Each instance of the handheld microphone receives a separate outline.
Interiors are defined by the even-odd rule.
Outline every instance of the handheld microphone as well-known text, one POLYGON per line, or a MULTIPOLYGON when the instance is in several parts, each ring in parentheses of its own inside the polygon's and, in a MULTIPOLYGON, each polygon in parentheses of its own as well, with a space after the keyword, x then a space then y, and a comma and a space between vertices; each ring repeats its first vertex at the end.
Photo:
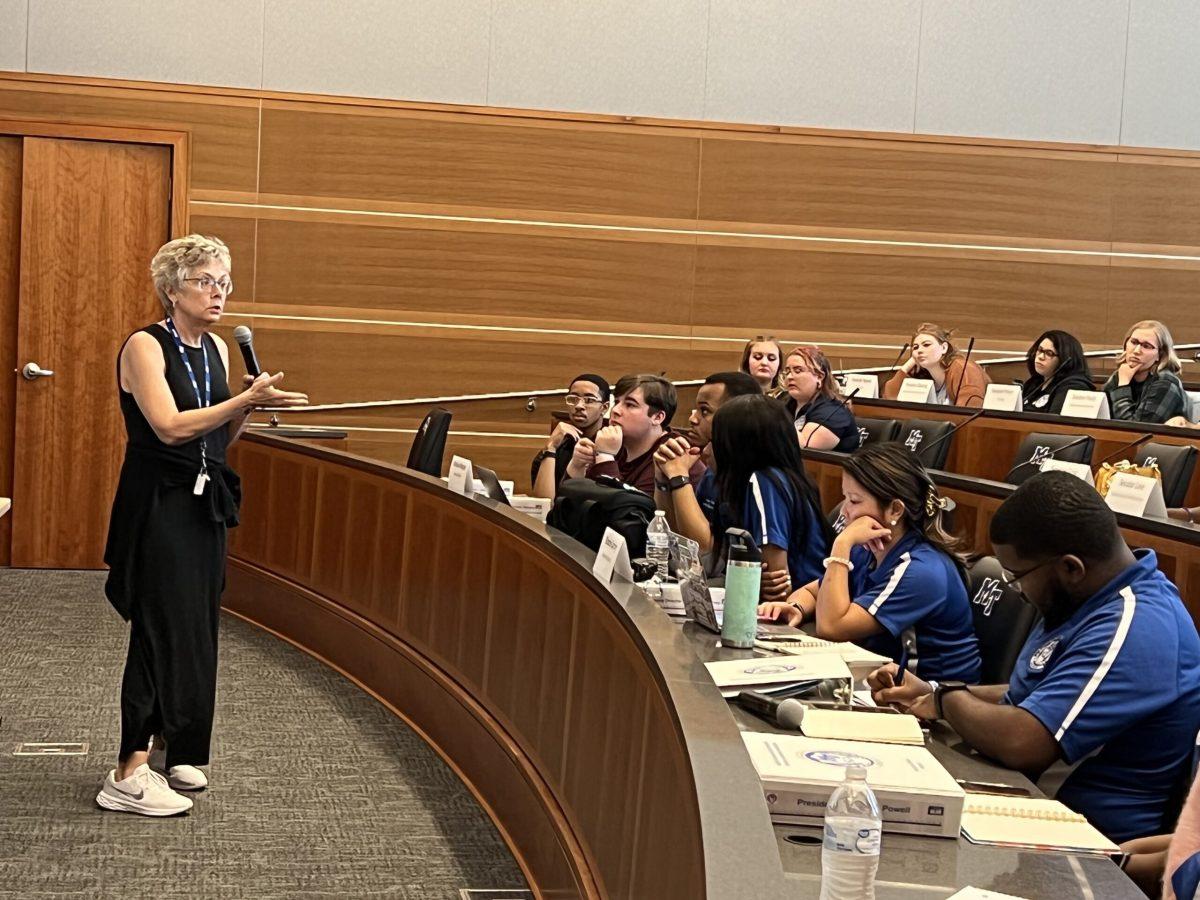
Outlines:
POLYGON ((1134 441, 1122 446, 1118 450, 1102 459, 1096 463, 1094 468, 1097 470, 1105 463, 1125 453, 1126 451, 1131 450, 1153 439, 1154 435, 1151 433, 1145 433, 1134 441))
MULTIPOLYGON (((862 388, 856 388, 847 395, 837 400, 838 404, 845 408, 850 402, 859 392, 862 388)), ((815 429, 806 441, 802 449, 808 449, 809 444, 817 432, 815 429)))
POLYGON ((742 691, 738 694, 736 702, 744 709, 759 716, 780 727, 799 731, 805 711, 804 704, 794 699, 779 699, 754 691, 742 691))
POLYGON ((256 378, 262 371, 254 352, 252 330, 246 326, 240 325, 233 330, 233 336, 238 345, 243 358, 247 373, 256 378))
POLYGON ((916 451, 919 456, 944 441, 947 440, 958 431, 984 414, 987 410, 981 408, 953 427, 943 435, 932 442, 916 451))
MULTIPOLYGON (((1090 435, 1083 435, 1057 448, 1052 449, 1047 455, 1036 459, 1036 463, 1039 465, 1047 459, 1054 458, 1056 453, 1061 452, 1085 442, 1090 439, 1090 435)), ((1009 471, 1008 476, 1010 477, 1019 470, 1027 466, 1035 464, 1035 457, 1031 458, 1016 465, 1009 471)))
POLYGON ((953 401, 957 406, 958 399, 961 388, 964 381, 975 341, 975 337, 973 335, 969 340, 968 347, 965 356, 963 369, 958 384, 955 389, 953 401))

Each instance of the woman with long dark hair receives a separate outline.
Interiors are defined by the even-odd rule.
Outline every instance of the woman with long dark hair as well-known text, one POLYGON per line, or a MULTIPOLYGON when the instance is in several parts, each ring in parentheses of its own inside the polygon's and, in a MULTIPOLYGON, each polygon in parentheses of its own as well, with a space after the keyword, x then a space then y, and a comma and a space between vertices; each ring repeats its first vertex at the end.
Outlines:
POLYGON ((953 679, 976 683, 980 675, 980 658, 957 540, 943 526, 944 500, 915 455, 896 442, 864 446, 844 462, 843 479, 845 529, 835 538, 821 578, 802 587, 784 603, 768 603, 760 607, 760 615, 798 626, 805 621, 815 621, 817 636, 830 640, 855 642, 899 662, 905 647, 910 664, 922 679, 953 679))
POLYGON ((821 512, 818 493, 806 474, 790 416, 779 403, 761 395, 738 396, 724 403, 714 416, 712 428, 712 452, 715 465, 722 527, 745 527, 762 550, 767 572, 787 570, 792 585, 806 584, 816 577, 832 540, 832 531, 821 512))
POLYGON ((1087 360, 1080 342, 1072 335, 1062 330, 1048 330, 1032 343, 1027 353, 1026 362, 1030 377, 1022 383, 1023 408, 1027 412, 1059 414, 1070 390, 1095 390, 1087 360))

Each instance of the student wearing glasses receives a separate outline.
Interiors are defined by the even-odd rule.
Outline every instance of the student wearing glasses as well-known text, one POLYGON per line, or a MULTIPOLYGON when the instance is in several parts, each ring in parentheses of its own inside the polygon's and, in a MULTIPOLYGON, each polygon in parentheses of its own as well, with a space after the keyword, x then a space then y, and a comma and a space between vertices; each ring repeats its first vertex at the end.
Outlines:
POLYGON ((867 678, 877 703, 897 705, 924 720, 942 719, 978 751, 1024 774, 1118 843, 1171 830, 1173 802, 1191 774, 1191 758, 1200 721, 1200 638, 1177 590, 1159 568, 1154 550, 1128 548, 1114 515, 1093 487, 1072 475, 1058 471, 1035 474, 1004 501, 990 522, 990 540, 1009 583, 1043 615, 1022 647, 1009 684, 978 686, 907 676, 900 687, 894 685, 895 665, 884 666, 867 678))
POLYGON ((1173 340, 1166 326, 1155 320, 1144 320, 1133 325, 1126 334, 1117 371, 1108 379, 1103 388, 1108 397, 1111 418, 1118 420, 1163 423, 1186 413, 1188 406, 1188 398, 1179 376, 1182 367, 1174 351, 1173 340))
POLYGON ((1030 376, 1022 385, 1023 411, 1059 414, 1070 390, 1095 391, 1090 372, 1081 343, 1072 334, 1059 330, 1047 330, 1027 350, 1026 363, 1030 376))
POLYGON ((790 352, 781 371, 788 397, 786 406, 793 419, 801 449, 832 450, 850 452, 858 448, 860 439, 854 417, 842 399, 827 359, 817 346, 800 346, 790 352))
POLYGON ((611 394, 609 383, 602 376, 588 373, 579 375, 571 381, 565 401, 569 416, 567 421, 557 423, 548 440, 546 447, 535 456, 531 466, 532 496, 554 499, 559 482, 565 477, 576 444, 582 437, 593 441, 600 429, 606 424, 605 415, 611 394))

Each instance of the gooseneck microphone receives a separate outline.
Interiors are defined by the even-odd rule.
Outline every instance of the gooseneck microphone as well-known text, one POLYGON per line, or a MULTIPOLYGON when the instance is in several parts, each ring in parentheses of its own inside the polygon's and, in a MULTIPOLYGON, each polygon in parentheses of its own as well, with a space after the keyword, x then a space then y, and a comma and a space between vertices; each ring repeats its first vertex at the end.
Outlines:
POLYGON ((262 371, 255 354, 253 347, 253 337, 251 329, 243 325, 238 325, 233 332, 233 336, 239 347, 248 374, 256 378, 262 371))
POLYGON ((1154 435, 1151 433, 1145 433, 1135 440, 1121 447, 1116 451, 1110 454, 1096 463, 1094 468, 1098 470, 1104 463, 1108 462, 1130 450, 1134 449, 1153 439, 1154 435))
POLYGON ((958 431, 984 414, 988 410, 980 409, 966 418, 961 422, 954 426, 943 435, 917 451, 918 456, 925 453, 932 448, 947 440, 958 431))
POLYGON ((905 342, 902 346, 895 360, 890 368, 889 375, 893 374, 899 365, 902 358, 911 345, 909 342, 905 342))
MULTIPOLYGON (((836 402, 844 408, 849 404, 856 395, 860 392, 861 388, 855 388, 847 395, 838 399, 836 402)), ((810 442, 818 431, 815 428, 805 443, 802 449, 807 450, 810 442)))
POLYGON ((1090 439, 1091 435, 1083 435, 1059 447, 1051 449, 1046 455, 1039 458, 1032 457, 1012 467, 1007 475, 1010 477, 1016 472, 1024 467, 1036 464, 1040 465, 1044 460, 1055 458, 1056 454, 1083 443, 1090 439))
POLYGON ((967 368, 969 364, 975 341, 975 337, 973 335, 969 340, 968 347, 965 356, 963 369, 958 383, 955 389, 953 401, 957 406, 958 398, 967 372, 967 368))

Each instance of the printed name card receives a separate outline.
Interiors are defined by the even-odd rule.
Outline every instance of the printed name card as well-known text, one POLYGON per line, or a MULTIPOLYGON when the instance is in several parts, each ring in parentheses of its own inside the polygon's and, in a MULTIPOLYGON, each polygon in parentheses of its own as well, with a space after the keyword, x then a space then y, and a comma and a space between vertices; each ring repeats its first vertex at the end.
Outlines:
POLYGON ((857 389, 859 393, 855 396, 860 399, 874 399, 879 397, 879 384, 877 375, 866 373, 846 373, 841 376, 844 384, 844 393, 848 395, 857 389))
POLYGON ((1060 415, 1096 419, 1104 419, 1111 418, 1106 394, 1102 391, 1068 390, 1060 415))
POLYGON ((632 580, 633 572, 625 538, 610 527, 605 531, 597 557, 593 566, 593 574, 603 583, 607 584, 611 582, 614 572, 632 580))
POLYGON ((1118 472, 1110 479, 1108 492, 1105 498, 1107 505, 1116 512, 1139 516, 1166 518, 1167 513, 1159 479, 1130 473, 1118 472))
POLYGON ((1013 384, 1009 385, 992 383, 987 386, 983 401, 982 408, 990 410, 1005 411, 1022 411, 1023 407, 1022 400, 1022 390, 1020 386, 1013 384))
POLYGON ((451 461, 448 478, 448 486, 451 491, 466 496, 473 496, 474 488, 474 483, 472 463, 468 459, 455 455, 451 461))
POLYGON ((1094 477, 1090 466, 1084 463, 1064 461, 1051 457, 1042 461, 1040 471, 1063 471, 1076 476, 1094 486, 1094 477))
POLYGON ((914 378, 906 378, 902 384, 897 397, 898 401, 913 403, 922 403, 933 404, 937 402, 933 380, 914 378))

